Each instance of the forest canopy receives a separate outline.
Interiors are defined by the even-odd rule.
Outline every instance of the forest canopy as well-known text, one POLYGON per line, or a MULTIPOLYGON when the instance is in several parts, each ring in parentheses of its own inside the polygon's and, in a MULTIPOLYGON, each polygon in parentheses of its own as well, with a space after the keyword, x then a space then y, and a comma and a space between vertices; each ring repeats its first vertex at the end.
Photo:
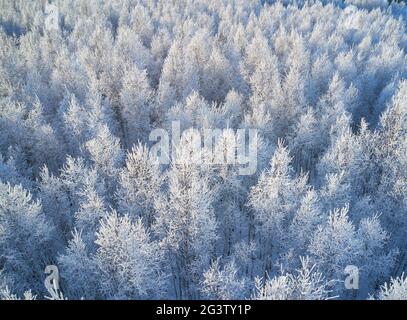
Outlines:
POLYGON ((5 299, 43 299, 50 295, 44 283, 46 266, 57 265, 61 297, 72 299, 407 299, 407 233, 407 5, 385 0, 306 1, 214 0, 60 0, 46 1, 0 0, 0 296, 5 299), (207 130, 222 129, 213 149, 222 156, 226 147, 235 144, 237 130, 256 130, 256 165, 250 174, 241 174, 237 165, 217 163, 205 148, 203 164, 192 160, 194 141, 207 130), (184 132, 175 151, 178 161, 161 162, 154 156, 151 132, 171 132, 175 121, 184 132), (357 287, 347 288, 347 270, 357 270, 357 287))

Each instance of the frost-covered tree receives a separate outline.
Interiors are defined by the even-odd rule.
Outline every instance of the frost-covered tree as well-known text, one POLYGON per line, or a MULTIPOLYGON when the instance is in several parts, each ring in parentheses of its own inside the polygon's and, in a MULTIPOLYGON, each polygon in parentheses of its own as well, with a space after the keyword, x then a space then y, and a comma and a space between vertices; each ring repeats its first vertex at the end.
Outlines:
POLYGON ((155 228, 158 235, 163 239, 163 243, 167 249, 168 260, 172 273, 175 293, 177 298, 191 298, 198 297, 198 287, 203 273, 209 266, 216 238, 216 229, 217 223, 212 205, 213 199, 213 193, 210 189, 210 183, 206 174, 197 167, 190 155, 191 142, 187 142, 188 136, 185 140, 181 140, 180 147, 177 152, 176 161, 172 163, 168 176, 168 195, 157 200, 157 222, 155 228))
POLYGON ((204 295, 210 299, 221 300, 241 299, 245 297, 247 289, 247 280, 238 276, 236 264, 232 261, 226 264, 222 269, 219 265, 219 258, 212 263, 210 268, 204 273, 204 279, 202 283, 202 291, 204 295))
POLYGON ((144 145, 140 144, 127 153, 125 165, 119 175, 119 185, 117 194, 118 208, 121 213, 126 213, 131 217, 141 217, 146 226, 151 226, 155 219, 155 202, 159 197, 163 180, 158 162, 149 152, 148 148, 144 145))
POLYGON ((264 271, 270 271, 274 263, 280 254, 284 253, 285 243, 292 240, 288 229, 301 205, 301 198, 305 196, 309 188, 306 182, 306 176, 295 177, 292 167, 290 166, 291 158, 287 149, 280 143, 274 154, 270 164, 271 168, 266 170, 260 177, 257 185, 253 186, 250 192, 249 199, 249 203, 253 210, 260 238, 261 258, 264 262, 264 271))
POLYGON ((401 277, 396 278, 392 278, 389 283, 384 283, 386 284, 382 285, 377 295, 377 299, 380 300, 406 300, 407 298, 407 280, 403 274, 401 277))
POLYGON ((336 209, 330 213, 326 223, 318 227, 318 228, 309 246, 309 252, 316 257, 318 264, 326 275, 332 278, 337 278, 343 273, 344 269, 347 265, 356 265, 360 255, 362 255, 363 245, 360 239, 356 236, 357 232, 355 227, 349 219, 348 214, 348 208, 345 207, 341 209, 336 209))
POLYGON ((32 289, 36 292, 44 292, 45 288, 42 287, 43 270, 45 266, 51 263, 56 252, 56 246, 53 242, 55 238, 54 230, 52 224, 46 218, 42 210, 41 203, 33 199, 31 194, 18 185, 14 186, 0 182, 0 241, 2 276, 11 282, 10 285, 16 293, 22 293, 27 290, 32 289))
POLYGON ((42 204, 44 213, 50 221, 53 221, 55 226, 58 230, 57 234, 65 244, 70 239, 72 231, 75 226, 75 216, 78 211, 89 205, 95 200, 94 207, 99 207, 100 199, 106 196, 106 190, 105 185, 95 169, 87 168, 82 158, 76 159, 68 157, 66 163, 63 167, 59 176, 53 175, 45 166, 41 172, 39 184, 39 194, 42 200, 42 204))
POLYGON ((151 241, 149 234, 144 227, 141 220, 133 222, 127 216, 119 217, 116 213, 112 213, 106 219, 101 221, 100 227, 96 234, 96 238, 95 242, 98 246, 94 259, 98 269, 98 279, 101 292, 103 297, 114 299, 136 299, 157 298, 165 294, 164 288, 166 278, 161 269, 162 257, 163 252, 160 248, 159 243, 155 241, 151 241))
MULTIPOLYGON (((328 277, 335 279, 339 279, 344 272, 346 266, 353 265, 357 267, 364 276, 361 276, 363 283, 360 289, 366 291, 366 287, 375 286, 377 281, 386 274, 394 263, 395 253, 387 253, 383 250, 386 246, 388 238, 388 234, 381 226, 378 217, 363 218, 357 229, 349 218, 348 212, 348 206, 341 209, 335 209, 330 213, 326 222, 319 226, 312 239, 308 249, 310 254, 315 260, 321 271, 328 277)), ((342 291, 337 289, 339 293, 342 291)))
POLYGON ((100 297, 99 292, 99 285, 97 275, 97 267, 95 262, 92 258, 90 250, 83 241, 79 232, 75 231, 71 240, 70 240, 64 253, 58 256, 58 265, 61 276, 61 287, 66 297, 70 299, 96 299, 100 297), (77 280, 72 281, 73 278, 77 280))
POLYGON ((86 149, 90 156, 89 157, 102 179, 104 179, 109 196, 112 197, 112 194, 116 188, 117 184, 117 178, 120 166, 122 165, 124 157, 124 153, 120 143, 120 139, 114 136, 106 125, 103 125, 97 129, 95 137, 85 143, 86 149))
POLYGON ((263 281, 259 278, 255 278, 255 292, 251 299, 260 300, 326 300, 334 298, 332 294, 331 283, 325 278, 321 272, 316 269, 316 266, 311 264, 309 258, 307 257, 301 259, 301 268, 297 270, 294 274, 285 274, 263 281))
POLYGON ((138 140, 142 141, 147 140, 147 134, 150 130, 150 116, 153 116, 153 106, 151 105, 152 93, 148 80, 146 71, 141 71, 135 67, 126 71, 122 81, 124 83, 120 93, 120 100, 121 108, 120 113, 121 121, 123 121, 124 138, 125 144, 129 147, 138 142, 138 140))
POLYGON ((84 298, 89 299, 98 299, 102 298, 115 299, 136 299, 159 298, 165 294, 166 275, 162 272, 163 252, 156 241, 152 241, 148 232, 144 227, 140 219, 133 222, 127 215, 120 217, 113 211, 100 220, 100 225, 95 235, 95 249, 91 250, 82 240, 80 233, 75 232, 66 252, 57 259, 64 274, 62 284, 65 289, 65 295, 74 299, 84 298), (71 278, 77 278, 77 281, 71 282, 71 278))
POLYGON ((401 224, 405 225, 406 221, 401 213, 406 209, 406 197, 407 179, 405 169, 406 159, 407 137, 406 133, 407 127, 407 110, 405 100, 407 93, 407 81, 401 81, 399 88, 387 110, 382 115, 380 122, 379 136, 377 137, 376 154, 379 159, 381 171, 379 193, 380 197, 384 204, 383 209, 389 212, 395 218, 391 223, 401 224))

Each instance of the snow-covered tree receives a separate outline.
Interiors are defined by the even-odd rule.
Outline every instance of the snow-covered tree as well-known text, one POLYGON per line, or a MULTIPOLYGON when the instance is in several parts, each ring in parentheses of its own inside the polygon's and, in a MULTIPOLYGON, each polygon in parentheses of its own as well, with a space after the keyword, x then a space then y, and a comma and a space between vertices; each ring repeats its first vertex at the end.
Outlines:
POLYGON ((349 219, 348 214, 348 206, 341 209, 336 209, 330 213, 328 219, 323 225, 319 226, 311 241, 309 248, 309 253, 316 257, 317 263, 326 276, 332 278, 338 278, 343 274, 344 270, 347 265, 357 265, 359 256, 363 254, 363 244, 360 238, 357 237, 357 232, 355 227, 349 219))
POLYGON ((101 225, 97 232, 95 242, 98 246, 94 259, 98 269, 98 279, 101 292, 103 297, 114 299, 136 299, 157 298, 165 294, 164 288, 166 278, 161 269, 162 257, 162 251, 158 242, 151 240, 148 232, 144 227, 141 220, 132 222, 128 216, 119 217, 116 213, 112 212, 106 219, 101 221, 101 225))
POLYGON ((198 287, 203 273, 209 266, 216 238, 216 228, 217 224, 212 205, 213 199, 213 193, 210 189, 210 183, 207 175, 200 170, 189 154, 188 142, 181 140, 179 149, 177 153, 176 161, 172 163, 168 176, 168 196, 159 198, 156 205, 158 211, 157 216, 156 231, 167 249, 169 262, 171 269, 175 286, 176 298, 191 298, 198 297, 198 287))
POLYGON ((58 265, 61 277, 61 287, 65 294, 69 299, 96 299, 102 297, 99 293, 99 285, 97 275, 97 266, 95 262, 92 258, 90 250, 83 241, 79 232, 75 231, 71 240, 70 240, 64 253, 58 256, 58 265), (71 280, 75 278, 75 282, 71 280))
POLYGON ((148 148, 144 145, 139 144, 130 151, 127 155, 125 165, 119 175, 119 185, 117 195, 119 212, 126 213, 131 217, 141 217, 146 226, 151 226, 155 219, 155 201, 159 197, 163 180, 158 162, 149 152, 148 148))
POLYGON ((331 288, 332 285, 330 281, 326 280, 322 273, 316 269, 316 265, 312 265, 309 258, 307 257, 301 259, 301 268, 297 270, 294 274, 285 274, 263 281, 259 278, 255 278, 255 292, 251 299, 260 300, 326 300, 334 298, 331 288))
POLYGON ((148 133, 150 130, 150 118, 153 114, 153 106, 151 105, 152 91, 148 82, 146 71, 141 71, 134 66, 133 68, 126 71, 122 81, 123 83, 123 87, 120 93, 120 100, 121 106, 120 115, 124 124, 124 138, 125 144, 129 147, 137 143, 138 140, 142 141, 147 140, 148 133))
POLYGON ((210 299, 221 300, 241 299, 245 297, 247 289, 247 280, 243 278, 238 277, 236 264, 232 261, 227 263, 222 269, 219 265, 219 258, 212 263, 210 268, 204 273, 204 279, 202 283, 202 291, 204 295, 210 299))
POLYGON ((39 293, 43 293, 45 289, 42 286, 43 270, 45 266, 51 263, 56 252, 56 245, 52 243, 55 239, 54 230, 52 224, 47 221, 42 209, 41 203, 33 199, 31 194, 18 185, 14 186, 0 182, 0 242, 2 274, 11 282, 10 284, 15 292, 19 294, 31 289, 39 293))
POLYGON ((403 275, 400 277, 396 278, 392 278, 389 283, 384 283, 386 284, 382 285, 377 295, 377 299, 380 300, 407 300, 407 278, 403 275))
POLYGON ((284 250, 286 241, 292 241, 288 229, 301 205, 301 198, 305 196, 309 188, 306 182, 306 176, 295 177, 292 167, 290 166, 291 158, 287 149, 280 143, 274 154, 270 164, 271 168, 262 173, 257 184, 251 188, 249 199, 249 204, 253 209, 258 228, 261 252, 261 257, 264 261, 264 265, 265 271, 270 271, 273 263, 284 250))

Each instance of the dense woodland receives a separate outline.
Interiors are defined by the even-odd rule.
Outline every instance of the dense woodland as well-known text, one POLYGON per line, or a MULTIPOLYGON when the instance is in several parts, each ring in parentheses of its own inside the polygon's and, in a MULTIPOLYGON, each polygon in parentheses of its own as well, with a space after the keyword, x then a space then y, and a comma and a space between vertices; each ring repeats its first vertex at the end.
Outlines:
MULTIPOLYGON (((2 299, 43 299, 49 295, 44 285, 46 265, 58 266, 61 296, 72 299, 407 299, 407 206, 407 5, 383 0, 306 1, 212 0, 50 0, 58 10, 57 28, 47 28, 47 1, 0 0, 0 290, 2 299), (179 120, 183 129, 258 129, 257 170, 253 175, 240 175, 235 165, 199 165, 187 158, 191 139, 181 139, 178 162, 162 165, 151 153, 150 131, 157 128, 170 129, 173 120, 179 120), (348 264, 359 268, 359 290, 349 290, 344 286, 348 264)), ((218 147, 231 143, 229 134, 224 133, 218 147)))

